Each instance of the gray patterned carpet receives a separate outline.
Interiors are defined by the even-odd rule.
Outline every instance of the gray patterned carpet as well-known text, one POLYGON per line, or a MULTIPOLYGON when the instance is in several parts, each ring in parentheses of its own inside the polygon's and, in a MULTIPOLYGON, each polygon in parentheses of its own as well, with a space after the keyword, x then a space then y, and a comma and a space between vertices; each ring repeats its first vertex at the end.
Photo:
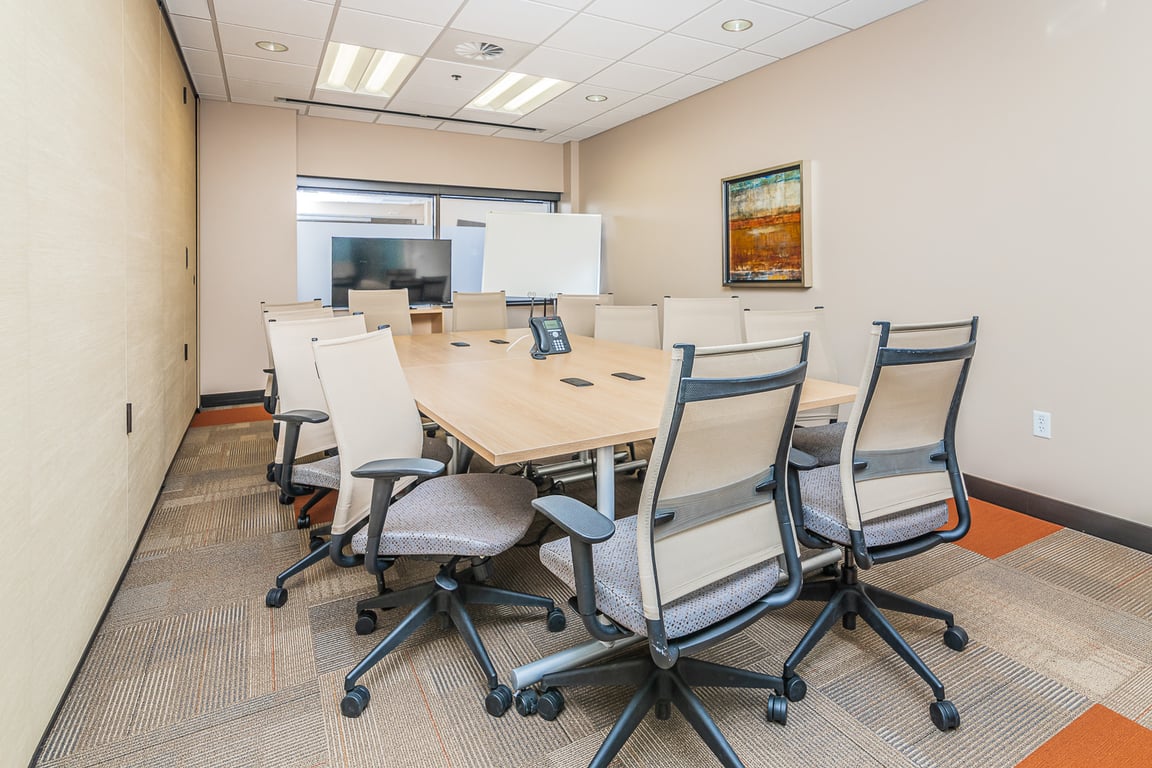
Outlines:
MULTIPOLYGON (((308 550, 308 534, 295 530, 293 509, 278 505, 276 490, 262 477, 271 448, 268 422, 191 429, 174 463, 159 504, 114 604, 35 764, 46 768, 92 766, 215 768, 222 766, 454 768, 576 768, 587 764, 631 693, 623 688, 566 690, 567 708, 554 723, 510 713, 496 720, 483 712, 484 682, 458 635, 431 622, 362 679, 374 696, 362 718, 349 720, 338 713, 343 676, 402 616, 385 613, 375 636, 357 637, 352 628, 355 601, 374 590, 369 574, 324 563, 291 581, 288 605, 273 611, 263 601, 276 573, 308 550)), ((930 691, 868 630, 834 630, 800 667, 810 694, 790 707, 787 727, 764 722, 764 693, 702 689, 704 703, 748 766, 1013 766, 1096 702, 1152 727, 1152 599, 1145 583, 1152 556, 1063 529, 995 560, 947 544, 912 560, 879 567, 866 575, 870 582, 949 607, 973 639, 966 652, 953 653, 940 642, 940 629, 928 620, 894 615, 893 622, 940 676, 961 713, 962 727, 944 735, 927 718, 930 691)), ((587 639, 576 620, 561 634, 546 632, 539 610, 480 607, 472 615, 501 675, 512 667, 587 639)), ((795 603, 703 654, 705 658, 775 674, 819 608, 795 603)), ((716 760, 680 716, 659 722, 650 713, 614 766, 713 766, 716 760)), ((494 583, 566 600, 569 594, 538 564, 535 548, 519 548, 496 559, 494 583)), ((404 562, 391 572, 390 585, 399 587, 429 578, 433 566, 404 562)), ((620 509, 635 505, 640 483, 620 481, 620 509)), ((590 481, 568 489, 588 500, 594 492, 590 481)))

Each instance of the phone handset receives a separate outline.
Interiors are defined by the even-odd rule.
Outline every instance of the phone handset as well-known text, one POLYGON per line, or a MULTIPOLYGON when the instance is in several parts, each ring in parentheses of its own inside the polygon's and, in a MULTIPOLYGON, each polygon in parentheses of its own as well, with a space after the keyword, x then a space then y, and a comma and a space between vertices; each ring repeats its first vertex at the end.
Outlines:
POLYGON ((546 355, 566 353, 570 351, 570 344, 561 319, 557 316, 530 318, 530 328, 535 342, 530 355, 535 359, 544 359, 546 355))

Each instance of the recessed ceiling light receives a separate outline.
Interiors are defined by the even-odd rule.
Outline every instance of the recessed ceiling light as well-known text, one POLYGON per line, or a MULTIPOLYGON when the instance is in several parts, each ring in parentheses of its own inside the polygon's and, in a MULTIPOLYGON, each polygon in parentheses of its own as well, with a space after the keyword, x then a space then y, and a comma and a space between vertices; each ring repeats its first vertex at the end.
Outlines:
POLYGON ((586 100, 590 102, 601 102, 606 101, 608 97, 604 95, 600 94, 590 94, 585 97, 586 100))
POLYGON ((753 26, 753 22, 747 19, 732 19, 726 21, 721 24, 722 29, 731 32, 739 32, 747 30, 753 26))
POLYGON ((528 113, 572 87, 573 83, 547 78, 542 78, 515 72, 508 72, 495 83, 478 96, 470 105, 472 108, 523 115, 528 113))
POLYGON ((288 46, 282 43, 273 41, 262 40, 255 43, 255 46, 265 51, 279 53, 288 51, 288 46))
POLYGON ((341 43, 330 42, 328 46, 316 88, 386 97, 393 96, 408 75, 419 61, 418 57, 399 53, 341 43))
POLYGON ((501 46, 496 44, 485 42, 463 42, 454 47, 454 52, 459 56, 470 59, 487 61, 497 58, 503 54, 506 50, 501 46))

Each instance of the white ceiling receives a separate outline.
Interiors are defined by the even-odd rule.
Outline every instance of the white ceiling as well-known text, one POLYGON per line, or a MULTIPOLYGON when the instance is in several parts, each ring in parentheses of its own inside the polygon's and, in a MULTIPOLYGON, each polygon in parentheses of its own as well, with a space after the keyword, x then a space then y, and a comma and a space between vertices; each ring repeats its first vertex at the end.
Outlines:
POLYGON ((901 10, 922 0, 163 0, 201 98, 293 108, 308 115, 552 142, 579 141, 901 10), (422 59, 392 99, 315 89, 320 67, 328 42, 349 43, 415 55, 422 59), (572 89, 522 117, 471 109, 467 105, 506 70, 577 83, 572 89), (503 56, 483 63, 454 54, 457 43, 490 42, 506 48, 503 56), (417 117, 286 102, 277 99, 294 99, 434 116, 417 117), (752 28, 738 34, 722 30, 721 22, 737 18, 753 21, 752 28), (262 39, 287 44, 285 53, 268 53, 254 44, 262 39), (596 94, 608 99, 593 103, 584 98, 596 94), (531 131, 499 126, 504 124, 539 129, 531 131), (451 117, 494 125, 448 121, 451 117))

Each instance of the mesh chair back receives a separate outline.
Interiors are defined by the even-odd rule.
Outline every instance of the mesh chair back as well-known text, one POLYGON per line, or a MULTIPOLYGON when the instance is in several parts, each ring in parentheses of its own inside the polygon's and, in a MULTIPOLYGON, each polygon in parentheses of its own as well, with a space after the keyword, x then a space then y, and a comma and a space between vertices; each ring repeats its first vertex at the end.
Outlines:
POLYGON ((658 349, 661 347, 660 323, 658 309, 655 305, 635 306, 626 306, 600 305, 595 307, 595 338, 658 349))
POLYGON ((908 325, 874 324, 860 390, 863 394, 849 419, 841 454, 841 476, 847 523, 850 530, 861 530, 862 522, 951 498, 964 493, 955 459, 955 425, 975 343, 977 322, 975 318, 957 322, 908 325))
POLYGON ((269 367, 275 367, 275 361, 268 338, 268 322, 274 320, 303 320, 319 318, 329 318, 335 316, 332 308, 309 303, 305 306, 296 306, 280 309, 262 309, 262 322, 264 326, 264 333, 268 355, 269 367))
MULTIPOLYGON (((744 310, 745 338, 749 342, 791 337, 807 331, 809 335, 808 362, 807 377, 832 381, 839 381, 836 365, 825 343, 827 336, 824 311, 820 309, 806 310, 744 310)), ((807 410, 800 413, 796 423, 803 425, 826 424, 838 418, 839 405, 824 408, 807 410)))
POLYGON ((612 293, 591 295, 571 294, 558 294, 556 301, 556 313, 563 320, 566 331, 569 335, 577 335, 591 337, 595 335, 595 310, 597 305, 613 305, 613 297, 612 293))
MULTIPOLYGON (((372 480, 353 478, 351 472, 369 461, 396 458, 419 458, 422 454, 423 436, 420 417, 397 355, 390 328, 356 336, 315 342, 313 348, 317 371, 325 397, 340 456, 340 491, 332 525, 332 534, 343 534, 370 514, 372 480)), ((396 490, 412 482, 408 479, 397 483, 396 490)))
POLYGON ((644 614, 649 621, 661 619, 663 608, 678 598, 784 553, 781 527, 788 519, 788 509, 778 509, 769 482, 784 483, 789 441, 804 376, 805 336, 783 340, 712 348, 676 347, 663 412, 641 498, 637 526, 637 543, 644 614))
POLYGON ((663 349, 671 349, 677 344, 692 344, 698 346, 719 346, 744 343, 744 329, 741 309, 738 297, 702 298, 678 298, 666 297, 664 301, 663 349))
POLYGON ((453 331, 503 329, 508 327, 507 305, 505 291, 471 293, 453 292, 452 297, 451 326, 453 331))
POLYGON ((348 294, 349 311, 353 313, 360 312, 364 314, 367 330, 376 330, 382 325, 387 325, 392 329, 393 335, 412 335, 412 328, 409 299, 409 293, 406 288, 385 290, 361 290, 349 289, 348 294))
MULTIPOLYGON (((327 413, 328 409, 317 375, 312 346, 313 339, 330 339, 362 334, 366 331, 362 315, 299 320, 275 320, 267 324, 270 345, 277 362, 277 381, 279 400, 279 412, 306 409, 318 410, 327 413)), ((334 448, 336 444, 330 421, 317 424, 302 423, 296 453, 301 457, 334 448)), ((277 441, 275 462, 283 463, 283 441, 277 441)))
POLYGON ((317 298, 308 301, 304 301, 281 303, 270 303, 262 301, 260 303, 261 311, 278 311, 314 308, 322 307, 322 299, 317 298))

